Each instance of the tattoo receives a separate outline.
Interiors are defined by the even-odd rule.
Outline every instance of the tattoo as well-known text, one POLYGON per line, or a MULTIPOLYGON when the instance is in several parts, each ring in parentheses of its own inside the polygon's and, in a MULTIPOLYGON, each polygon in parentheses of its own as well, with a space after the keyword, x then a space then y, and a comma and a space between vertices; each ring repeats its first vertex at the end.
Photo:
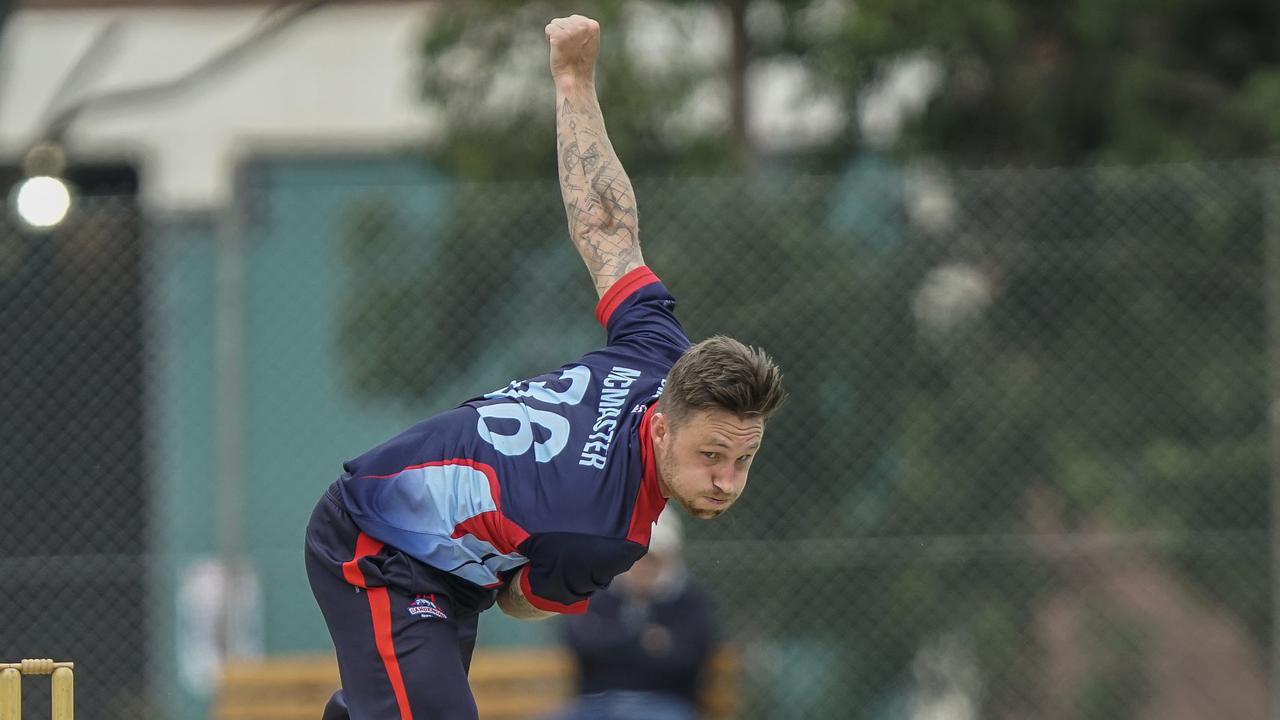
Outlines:
POLYGON ((595 171, 599 162, 599 152, 597 144, 593 143, 581 156, 581 161, 583 170, 586 175, 591 176, 595 171))
POLYGON ((593 91, 587 90, 570 97, 563 97, 557 117, 557 144, 561 168, 560 183, 571 237, 593 278, 598 292, 601 296, 625 273, 643 264, 638 238, 638 217, 633 188, 607 137, 601 112, 593 91))
POLYGON ((577 143, 573 142, 563 149, 561 153, 563 158, 562 163, 566 172, 565 178, 569 179, 573 177, 575 171, 581 166, 581 155, 577 143))

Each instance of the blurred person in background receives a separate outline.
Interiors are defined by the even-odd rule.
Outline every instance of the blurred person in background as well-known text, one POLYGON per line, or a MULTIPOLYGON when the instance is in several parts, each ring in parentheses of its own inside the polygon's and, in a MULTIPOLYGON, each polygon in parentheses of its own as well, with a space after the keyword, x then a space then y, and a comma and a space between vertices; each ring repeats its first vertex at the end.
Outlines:
MULTIPOLYGON (((649 549, 652 527, 670 498, 698 518, 711 519, 725 512, 741 495, 767 419, 784 400, 780 371, 766 353, 720 335, 692 346, 674 312, 675 299, 642 259, 634 190, 607 137, 593 81, 601 31, 595 20, 574 16, 554 20, 545 28, 556 89, 560 182, 570 235, 598 290, 596 317, 606 332, 607 345, 549 373, 509 384, 421 422, 344 465, 344 471, 319 500, 305 531, 307 577, 335 644, 342 685, 324 709, 324 720, 474 719, 479 715, 467 679, 480 613, 496 603, 506 614, 528 620, 586 611, 590 598, 637 562, 649 549)), ((655 650, 677 639, 660 629, 647 635, 655 650)), ((725 248, 725 268, 734 262, 731 248, 725 248)), ((480 276, 475 292, 486 291, 480 276)))
POLYGON ((604 591, 596 595, 586 614, 566 618, 566 640, 577 664, 579 697, 555 720, 695 720, 699 717, 698 700, 708 665, 715 652, 719 633, 714 603, 688 576, 682 555, 682 527, 675 510, 666 509, 652 531, 649 552, 604 591))

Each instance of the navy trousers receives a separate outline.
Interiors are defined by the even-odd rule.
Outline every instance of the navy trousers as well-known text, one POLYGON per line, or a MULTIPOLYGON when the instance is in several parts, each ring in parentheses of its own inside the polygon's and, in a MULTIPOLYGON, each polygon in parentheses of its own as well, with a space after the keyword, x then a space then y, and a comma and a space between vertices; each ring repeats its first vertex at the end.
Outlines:
POLYGON ((332 487, 316 506, 306 530, 306 565, 310 586, 324 616, 336 650, 342 685, 324 709, 323 720, 476 720, 479 715, 466 678, 476 638, 479 613, 493 605, 496 593, 432 568, 361 532, 340 504, 332 487))

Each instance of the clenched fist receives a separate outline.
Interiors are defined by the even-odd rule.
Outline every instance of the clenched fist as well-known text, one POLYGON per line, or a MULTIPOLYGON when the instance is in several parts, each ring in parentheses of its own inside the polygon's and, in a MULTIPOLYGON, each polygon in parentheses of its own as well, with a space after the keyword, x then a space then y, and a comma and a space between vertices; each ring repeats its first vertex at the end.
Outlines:
POLYGON ((573 15, 566 18, 556 18, 546 26, 545 33, 550 45, 550 63, 553 79, 592 80, 600 43, 600 27, 598 21, 579 15, 573 15))

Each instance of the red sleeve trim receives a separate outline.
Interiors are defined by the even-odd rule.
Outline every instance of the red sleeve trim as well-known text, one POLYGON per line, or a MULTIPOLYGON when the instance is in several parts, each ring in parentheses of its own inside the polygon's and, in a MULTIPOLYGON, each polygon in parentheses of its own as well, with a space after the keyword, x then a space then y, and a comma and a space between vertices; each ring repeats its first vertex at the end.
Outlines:
POLYGON ((596 309, 596 320, 607 329, 608 323, 618 306, 635 292, 643 287, 659 282, 659 278, 646 266, 642 266, 627 273, 616 281, 602 297, 599 302, 596 309))
POLYGON ((589 600, 585 599, 571 604, 563 604, 537 596, 532 590, 528 577, 528 568, 520 573, 520 587, 522 592, 531 605, 541 610, 564 614, 581 614, 586 612, 589 600))

